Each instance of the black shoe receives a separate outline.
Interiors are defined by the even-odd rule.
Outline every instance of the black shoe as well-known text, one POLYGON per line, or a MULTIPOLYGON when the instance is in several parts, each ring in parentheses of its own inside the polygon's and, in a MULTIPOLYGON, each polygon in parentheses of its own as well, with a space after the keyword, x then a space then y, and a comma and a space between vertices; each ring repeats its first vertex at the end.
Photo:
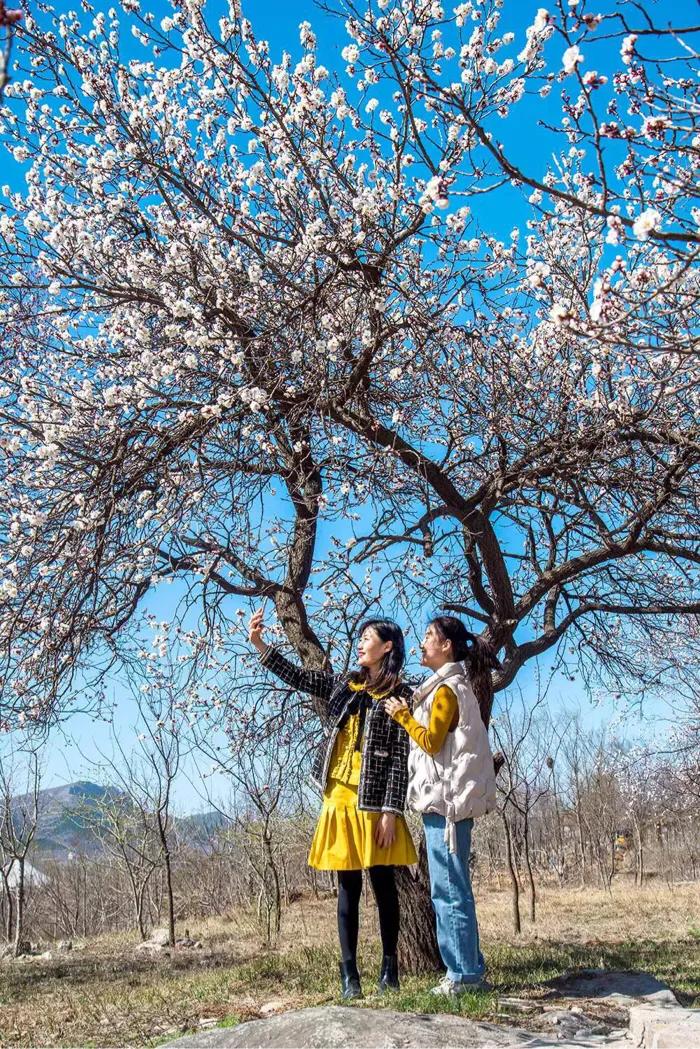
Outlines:
POLYGON ((400 987, 398 972, 398 960, 396 955, 385 955, 383 957, 380 975, 378 984, 378 988, 381 994, 387 990, 398 991, 400 987))
POLYGON ((359 972, 355 961, 339 963, 339 967, 341 980, 341 997, 345 1000, 358 999, 363 997, 361 988, 359 972))

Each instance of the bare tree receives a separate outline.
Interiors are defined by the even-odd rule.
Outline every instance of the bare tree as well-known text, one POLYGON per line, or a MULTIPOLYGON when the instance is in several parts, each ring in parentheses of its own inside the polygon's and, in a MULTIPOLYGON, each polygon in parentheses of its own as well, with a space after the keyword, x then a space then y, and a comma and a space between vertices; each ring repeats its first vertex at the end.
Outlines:
POLYGON ((164 678, 156 674, 144 691, 135 693, 137 719, 134 728, 136 739, 134 746, 127 746, 122 735, 113 734, 111 755, 100 751, 99 758, 91 763, 95 774, 103 779, 106 788, 104 801, 98 802, 92 815, 83 809, 82 814, 99 840, 117 856, 127 874, 131 888, 136 921, 141 937, 145 936, 144 902, 155 871, 162 870, 170 946, 176 945, 176 913, 173 872, 173 849, 175 838, 173 819, 173 789, 179 773, 186 742, 177 702, 164 678))
POLYGON ((511 882, 513 919, 515 933, 520 933, 520 885, 518 867, 523 866, 529 891, 529 916, 531 923, 536 921, 536 890, 532 851, 532 818, 544 801, 553 795, 552 771, 559 744, 559 732, 552 719, 544 715, 546 689, 539 686, 535 703, 528 703, 520 693, 517 705, 512 698, 499 712, 499 717, 493 724, 494 735, 503 755, 503 764, 498 781, 501 817, 505 834, 507 866, 511 882))
POLYGON ((41 769, 39 750, 35 745, 28 743, 16 750, 8 750, 0 755, 0 803, 2 810, 0 821, 0 838, 2 853, 7 861, 3 866, 7 868, 7 882, 3 873, 3 881, 13 893, 13 907, 8 906, 6 931, 13 944, 15 957, 22 952, 25 928, 26 877, 27 858, 37 831, 40 811, 41 769))
POLYGON ((76 817, 90 832, 102 851, 111 856, 126 874, 133 907, 134 920, 142 940, 146 939, 147 932, 145 914, 146 893, 151 879, 162 863, 162 848, 160 836, 156 834, 153 821, 153 796, 147 796, 132 784, 128 790, 124 790, 124 779, 131 779, 131 767, 120 763, 120 772, 116 776, 114 766, 111 761, 107 766, 100 764, 100 772, 107 771, 107 778, 119 786, 106 786, 101 797, 88 799, 76 810, 76 817))
POLYGON ((283 902, 288 893, 284 856, 286 831, 291 821, 300 817, 308 800, 304 779, 306 759, 300 752, 299 732, 294 732, 287 717, 268 703, 253 707, 255 715, 247 714, 244 727, 230 724, 228 738, 213 734, 210 726, 193 726, 195 746, 212 764, 212 768, 229 778, 232 789, 229 804, 223 804, 207 792, 207 800, 227 821, 226 836, 235 843, 241 857, 245 859, 254 877, 257 915, 266 945, 275 944, 280 932, 283 902))

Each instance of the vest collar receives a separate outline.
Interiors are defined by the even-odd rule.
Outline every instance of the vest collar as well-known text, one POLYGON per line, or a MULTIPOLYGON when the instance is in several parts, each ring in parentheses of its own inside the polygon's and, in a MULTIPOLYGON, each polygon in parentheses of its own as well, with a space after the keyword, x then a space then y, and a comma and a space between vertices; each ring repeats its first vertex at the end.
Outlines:
POLYGON ((463 662, 448 662, 435 672, 424 682, 417 688, 413 695, 415 705, 422 703, 424 699, 438 688, 442 684, 444 684, 453 679, 458 678, 464 679, 466 675, 463 662))

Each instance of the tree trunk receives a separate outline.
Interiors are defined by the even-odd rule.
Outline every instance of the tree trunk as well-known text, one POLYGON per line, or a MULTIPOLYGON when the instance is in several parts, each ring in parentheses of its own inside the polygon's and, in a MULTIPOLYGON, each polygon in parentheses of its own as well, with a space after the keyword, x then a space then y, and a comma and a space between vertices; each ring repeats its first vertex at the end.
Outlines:
POLYGON ((168 916, 169 943, 171 947, 175 947, 175 920, 174 897, 172 881, 172 874, 170 854, 169 849, 164 850, 164 865, 166 885, 167 910, 168 916))
POLYGON ((396 867, 396 873, 401 913, 400 932, 398 952, 402 972, 414 974, 445 971, 439 951, 435 923, 435 916, 431 897, 425 840, 420 840, 418 869, 414 875, 409 867, 396 867))
POLYGON ((579 852, 581 868, 580 876, 581 882, 581 887, 585 886, 586 880, 586 865, 585 842, 583 824, 580 809, 580 803, 577 796, 576 816, 577 820, 578 838, 579 852))
POLYGON ((14 909, 13 898, 9 883, 9 875, 12 868, 12 863, 7 871, 2 870, 3 893, 6 906, 4 931, 7 942, 11 943, 13 939, 14 909))
POLYGON ((167 821, 167 815, 164 819, 159 808, 156 822, 163 860, 163 868, 165 883, 169 937, 169 945, 175 948, 175 912, 171 860, 168 838, 166 831, 167 821))
POLYGON ((286 861, 283 855, 280 856, 281 872, 282 895, 284 906, 288 908, 290 906, 291 898, 287 865, 286 861))
POLYGON ((529 912, 530 921, 534 924, 536 921, 536 891, 530 855, 530 845, 529 820, 526 814, 524 830, 524 855, 528 879, 530 893, 529 906, 529 912))
POLYGON ((144 906, 144 897, 147 883, 144 882, 140 887, 134 877, 131 877, 134 913, 140 938, 142 942, 146 940, 146 933, 143 914, 144 906))
POLYGON ((20 952, 23 934, 24 916, 24 898, 25 894, 24 887, 25 862, 23 856, 17 859, 18 867, 18 874, 15 895, 15 919, 14 942, 14 956, 18 957, 20 952))
POLYGON ((516 935, 520 935, 521 931, 521 922, 519 901, 520 889, 517 873, 515 869, 513 857, 513 850, 510 827, 506 814, 503 811, 502 818, 505 832, 506 846, 506 854, 507 864, 511 881, 512 913, 514 931, 516 935))
POLYGON ((273 851, 271 833, 266 828, 263 833, 262 845, 263 857, 263 868, 262 881, 267 911, 267 935, 268 943, 272 944, 278 937, 281 927, 281 912, 282 906, 280 881, 273 851))
POLYGON ((638 887, 642 887, 644 878, 644 855, 642 833, 641 825, 635 819, 634 825, 636 840, 636 858, 635 881, 638 887))

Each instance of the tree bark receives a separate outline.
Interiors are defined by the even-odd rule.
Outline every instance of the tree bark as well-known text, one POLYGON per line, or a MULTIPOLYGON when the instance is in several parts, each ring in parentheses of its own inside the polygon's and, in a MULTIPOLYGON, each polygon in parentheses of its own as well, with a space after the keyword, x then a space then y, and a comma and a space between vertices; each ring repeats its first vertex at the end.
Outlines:
POLYGON ((642 832, 641 824, 635 818, 634 825, 636 839, 636 858, 635 881, 638 887, 642 887, 644 879, 644 854, 642 832))
POLYGON ((513 848, 509 823, 504 811, 502 817, 505 832, 507 864, 511 881, 512 914, 514 931, 516 935, 520 935, 521 931, 521 921, 519 900, 520 896, 520 888, 517 873, 515 869, 513 855, 513 848))
POLYGON ((524 823, 524 856, 528 879, 530 893, 529 906, 529 912, 530 921, 534 924, 536 921, 536 890, 530 855, 530 843, 529 820, 526 812, 524 823))
POLYGON ((23 934, 24 918, 24 903, 25 895, 24 884, 25 864, 24 857, 17 857, 18 873, 15 895, 15 919, 14 942, 14 956, 18 957, 20 952, 23 934))
POLYGON ((7 942, 11 943, 13 938, 14 910, 13 898, 9 883, 9 875, 12 868, 11 865, 7 871, 3 870, 2 875, 4 900, 6 904, 5 923, 4 931, 7 942))
POLYGON ((162 816, 159 811, 157 821, 158 832, 162 850, 167 906, 169 941, 170 947, 175 947, 175 910, 170 849, 166 831, 162 816))
POLYGON ((425 841, 421 839, 418 866, 415 874, 407 867, 396 867, 396 872, 401 912, 400 933, 398 951, 400 966, 403 972, 414 974, 439 972, 445 970, 440 954, 437 939, 434 910, 432 904, 425 841))

